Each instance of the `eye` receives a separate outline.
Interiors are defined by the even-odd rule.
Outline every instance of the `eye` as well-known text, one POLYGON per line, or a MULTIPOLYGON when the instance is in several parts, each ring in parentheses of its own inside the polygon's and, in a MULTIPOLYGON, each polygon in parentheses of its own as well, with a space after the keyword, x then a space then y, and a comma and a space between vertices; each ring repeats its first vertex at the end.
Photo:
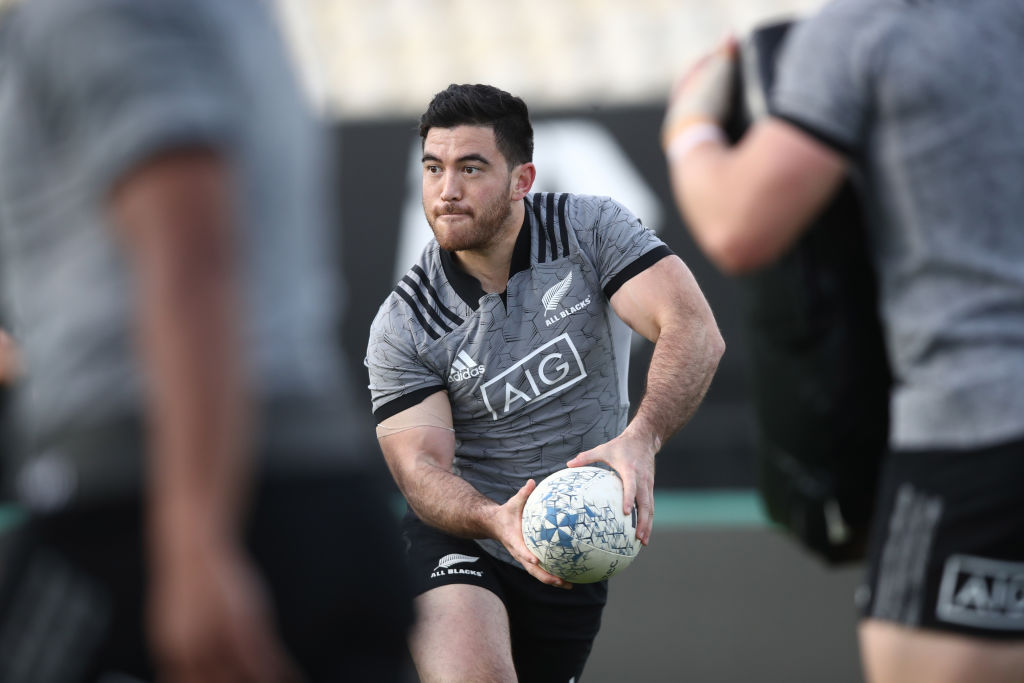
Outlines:
POLYGON ((474 175, 480 172, 480 168, 472 166, 468 166, 464 168, 464 172, 468 175, 474 175))
POLYGON ((433 175, 437 175, 440 171, 440 167, 435 164, 428 164, 424 166, 424 171, 428 174, 433 175))

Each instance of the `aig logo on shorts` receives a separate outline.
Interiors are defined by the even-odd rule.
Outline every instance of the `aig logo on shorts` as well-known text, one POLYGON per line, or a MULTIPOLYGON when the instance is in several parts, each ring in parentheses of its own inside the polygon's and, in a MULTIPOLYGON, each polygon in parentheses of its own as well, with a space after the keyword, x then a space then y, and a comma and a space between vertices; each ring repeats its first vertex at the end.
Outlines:
POLYGON ((578 352, 568 334, 563 334, 532 352, 515 365, 482 385, 480 389, 484 403, 495 420, 526 405, 534 400, 555 394, 584 379, 587 375, 578 352))
POLYGON ((992 629, 1024 629, 1024 563, 1001 561, 966 555, 953 555, 947 559, 938 598, 937 615, 942 620, 976 627, 992 629))

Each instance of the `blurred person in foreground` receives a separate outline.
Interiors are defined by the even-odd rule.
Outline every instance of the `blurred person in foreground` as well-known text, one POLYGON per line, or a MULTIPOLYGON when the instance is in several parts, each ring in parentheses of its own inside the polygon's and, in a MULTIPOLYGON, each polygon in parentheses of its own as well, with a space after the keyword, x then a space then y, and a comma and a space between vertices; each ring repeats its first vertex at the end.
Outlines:
POLYGON ((710 309, 686 265, 627 209, 608 197, 530 192, 537 171, 532 161, 533 133, 526 104, 519 98, 487 85, 453 85, 436 95, 421 118, 423 207, 435 237, 382 306, 372 325, 367 354, 373 408, 383 455, 410 507, 404 523, 419 618, 410 643, 414 661, 423 681, 578 681, 597 633, 608 582, 572 586, 543 570, 524 542, 520 524, 525 501, 541 478, 566 467, 603 463, 617 470, 623 482, 625 511, 637 510, 637 537, 647 545, 652 528, 655 455, 663 442, 689 419, 705 395, 724 347, 710 309), (629 425, 626 388, 630 335, 627 325, 655 343, 644 397, 629 425))
POLYGON ((1024 59, 1024 7, 1016 0, 966 4, 949 0, 835 0, 791 30, 783 49, 767 116, 730 148, 722 132, 737 50, 729 42, 694 66, 679 83, 670 102, 662 134, 676 200, 693 235, 713 261, 729 274, 753 270, 783 254, 851 172, 862 188, 868 216, 870 249, 879 280, 881 314, 895 380, 891 400, 892 430, 875 517, 866 582, 858 592, 862 661, 870 681, 1020 681, 1024 679, 1024 306, 1024 86, 1017 72, 1024 59))
POLYGON ((18 375, 18 358, 16 345, 10 334, 0 327, 0 386, 6 386, 12 384, 18 375))
POLYGON ((266 3, 248 0, 24 0, 2 16, 0 95, 0 268, 24 367, 15 400, 21 447, 5 462, 10 494, 29 512, 27 523, 7 533, 0 591, 0 681, 90 681, 118 675, 170 681, 399 680, 411 611, 387 500, 370 468, 375 460, 354 435, 367 426, 355 418, 335 347, 336 306, 327 210, 323 134, 305 105, 266 3))

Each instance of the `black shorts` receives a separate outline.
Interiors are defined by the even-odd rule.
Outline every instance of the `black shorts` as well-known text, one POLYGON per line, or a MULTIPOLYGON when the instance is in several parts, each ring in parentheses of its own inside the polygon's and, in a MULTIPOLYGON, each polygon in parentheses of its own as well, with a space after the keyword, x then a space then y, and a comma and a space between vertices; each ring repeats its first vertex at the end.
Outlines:
POLYGON ((910 626, 989 638, 1024 638, 1024 440, 975 450, 892 452, 884 463, 879 500, 869 549, 867 583, 858 590, 857 601, 862 615, 910 626))
MULTIPOLYGON (((406 639, 413 615, 410 590, 404 569, 397 522, 389 508, 386 481, 371 473, 319 472, 264 480, 255 495, 247 533, 248 549, 270 594, 279 632, 289 652, 311 681, 372 680, 405 681, 410 670, 406 639)), ((144 598, 146 594, 142 516, 139 503, 118 502, 32 519, 0 537, 0 679, 6 683, 93 682, 109 671, 152 681, 153 667, 144 634, 144 598)))
POLYGON ((501 598, 509 617, 513 659, 520 681, 564 683, 572 679, 578 682, 600 626, 601 614, 607 599, 607 582, 574 585, 571 591, 543 584, 521 568, 493 558, 474 541, 453 537, 428 526, 410 513, 401 524, 406 543, 414 594, 418 595, 438 586, 453 584, 467 584, 483 587, 501 598))

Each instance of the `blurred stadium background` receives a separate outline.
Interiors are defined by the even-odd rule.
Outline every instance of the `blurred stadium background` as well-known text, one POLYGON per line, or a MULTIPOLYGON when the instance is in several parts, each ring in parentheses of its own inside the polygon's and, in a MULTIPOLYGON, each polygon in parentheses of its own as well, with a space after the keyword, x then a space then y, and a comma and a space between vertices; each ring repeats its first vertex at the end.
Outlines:
MULTIPOLYGON (((665 95, 680 70, 730 32, 741 36, 756 25, 814 10, 821 0, 520 0, 514 3, 484 0, 276 0, 312 100, 336 130, 341 181, 337 195, 351 305, 342 332, 352 370, 361 378, 366 331, 376 308, 430 236, 419 205, 417 117, 433 94, 454 82, 486 82, 522 96, 530 106, 537 131, 538 189, 612 195, 629 206, 688 262, 713 306, 729 348, 706 402, 690 425, 667 444, 658 461, 657 508, 654 540, 629 571, 614 580, 604 624, 586 673, 586 681, 859 681, 852 597, 861 568, 827 569, 766 523, 754 494, 753 419, 746 397, 744 342, 733 284, 717 274, 696 250, 673 207, 657 138, 665 95)), ((644 368, 650 345, 636 343, 633 367, 644 368)), ((642 372, 630 388, 636 398, 642 390, 642 372)))

